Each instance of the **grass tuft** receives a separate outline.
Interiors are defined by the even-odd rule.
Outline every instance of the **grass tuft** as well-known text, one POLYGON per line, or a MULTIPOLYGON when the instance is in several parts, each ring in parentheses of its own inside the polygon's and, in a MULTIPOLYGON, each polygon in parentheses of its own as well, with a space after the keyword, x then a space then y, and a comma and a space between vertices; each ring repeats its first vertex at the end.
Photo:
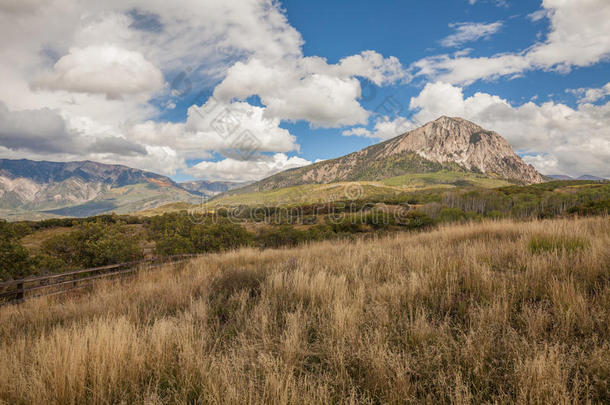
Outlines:
POLYGON ((588 248, 590 244, 588 240, 582 237, 574 236, 541 234, 537 234, 532 236, 529 243, 530 251, 535 254, 549 252, 562 252, 573 253, 588 248))

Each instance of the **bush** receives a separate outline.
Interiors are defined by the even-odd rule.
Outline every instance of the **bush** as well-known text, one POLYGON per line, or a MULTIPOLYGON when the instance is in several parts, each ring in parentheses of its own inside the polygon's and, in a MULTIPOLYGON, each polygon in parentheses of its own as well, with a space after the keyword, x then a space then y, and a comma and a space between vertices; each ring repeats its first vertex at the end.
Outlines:
POLYGON ((14 278, 22 278, 32 273, 33 269, 28 250, 21 245, 16 239, 3 239, 0 242, 0 280, 4 280, 14 278))
POLYGON ((279 227, 267 228, 260 230, 257 236, 257 240, 260 247, 265 248, 277 248, 285 246, 294 246, 305 241, 306 237, 305 232, 300 231, 289 225, 280 225, 279 227))
POLYGON ((18 234, 12 225, 3 220, 0 220, 0 279, 22 278, 32 273, 34 269, 32 263, 28 250, 22 246, 19 240, 18 234))
POLYGON ((151 218, 148 228, 150 238, 155 240, 157 253, 163 255, 173 255, 177 254, 215 252, 232 249, 251 244, 253 240, 252 235, 248 232, 242 226, 222 217, 205 217, 196 222, 185 213, 173 213, 151 218))
POLYGON ((569 209, 568 212, 572 214, 577 214, 583 216, 602 215, 610 213, 610 199, 607 199, 599 201, 592 201, 569 209))
POLYGON ((156 253, 163 256, 169 256, 195 253, 195 249, 193 244, 189 238, 184 237, 180 235, 166 235, 163 237, 158 239, 156 243, 155 250, 156 253))
POLYGON ((401 219, 400 224, 404 226, 409 230, 424 229, 430 228, 436 224, 434 219, 423 213, 418 211, 409 211, 405 217, 401 219))
POLYGON ((225 250, 235 249, 239 247, 249 245, 252 241, 252 235, 241 226, 225 220, 218 223, 196 224, 190 230, 190 239, 193 244, 196 253, 211 252, 217 252, 225 250))
POLYGON ((364 222, 364 220, 361 214, 339 214, 335 213, 326 216, 326 222, 331 228, 334 233, 341 234, 349 234, 365 232, 366 228, 364 222))
POLYGON ((466 213, 462 210, 458 208, 444 208, 439 212, 438 219, 439 222, 453 222, 464 221, 466 218, 466 213))
POLYGON ((83 224, 76 230, 68 234, 58 235, 45 241, 42 246, 44 254, 62 261, 67 268, 78 267, 94 267, 136 260, 142 257, 142 252, 139 245, 139 238, 131 235, 123 224, 105 224, 101 221, 83 224))
POLYGON ((374 230, 387 229, 396 223, 395 220, 394 215, 385 210, 379 209, 373 209, 362 216, 362 222, 367 225, 371 226, 374 230))

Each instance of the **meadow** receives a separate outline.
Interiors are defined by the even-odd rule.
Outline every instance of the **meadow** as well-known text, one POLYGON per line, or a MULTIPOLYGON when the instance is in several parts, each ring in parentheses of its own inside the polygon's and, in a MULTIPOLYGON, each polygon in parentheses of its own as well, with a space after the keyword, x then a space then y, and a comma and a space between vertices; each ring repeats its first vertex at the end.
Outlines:
POLYGON ((0 403, 15 404, 38 403, 82 404, 87 403, 452 403, 610 403, 610 222, 608 216, 522 221, 505 219, 441 225, 434 230, 309 243, 291 248, 264 250, 248 247, 212 255, 160 269, 144 269, 130 279, 101 281, 89 291, 68 296, 43 298, 0 308, 0 403))

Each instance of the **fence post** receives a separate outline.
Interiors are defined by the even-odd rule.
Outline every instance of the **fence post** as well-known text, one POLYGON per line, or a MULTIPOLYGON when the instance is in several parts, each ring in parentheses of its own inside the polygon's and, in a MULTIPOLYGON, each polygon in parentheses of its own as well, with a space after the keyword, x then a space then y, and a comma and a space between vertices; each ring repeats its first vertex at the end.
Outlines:
POLYGON ((24 284, 23 282, 19 282, 17 285, 17 291, 16 300, 20 302, 24 301, 24 292, 25 292, 24 288, 24 284))

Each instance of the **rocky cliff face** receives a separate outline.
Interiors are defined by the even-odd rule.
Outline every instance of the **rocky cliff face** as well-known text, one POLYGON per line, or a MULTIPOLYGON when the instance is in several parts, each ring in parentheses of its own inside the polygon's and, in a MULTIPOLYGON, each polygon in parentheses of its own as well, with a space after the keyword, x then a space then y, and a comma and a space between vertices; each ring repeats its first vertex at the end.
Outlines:
POLYGON ((527 164, 517 156, 507 141, 498 134, 461 118, 442 117, 419 128, 384 142, 366 148, 342 157, 295 169, 288 170, 262 180, 252 185, 228 193, 233 194, 268 190, 310 183, 320 184, 341 181, 376 180, 412 173, 425 173, 443 170, 471 171, 527 184, 543 182, 545 178, 532 166, 527 164))
POLYGON ((526 183, 541 183, 545 178, 532 166, 525 163, 513 150, 507 141, 495 132, 487 130, 471 122, 461 118, 452 118, 444 116, 417 129, 392 139, 384 145, 383 151, 379 154, 382 158, 392 156, 407 151, 411 151, 428 160, 440 163, 455 163, 468 170, 475 171, 508 179, 517 180, 526 183))

